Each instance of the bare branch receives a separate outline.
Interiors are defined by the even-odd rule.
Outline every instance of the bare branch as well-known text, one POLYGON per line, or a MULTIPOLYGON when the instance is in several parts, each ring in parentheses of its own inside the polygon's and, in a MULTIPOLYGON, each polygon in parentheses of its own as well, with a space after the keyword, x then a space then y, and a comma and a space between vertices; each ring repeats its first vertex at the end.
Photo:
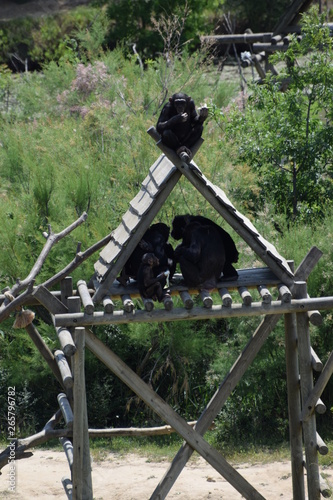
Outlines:
POLYGON ((23 281, 20 281, 15 284, 10 291, 10 292, 14 297, 30 283, 39 274, 44 263, 49 253, 53 246, 84 222, 87 218, 87 214, 85 211, 76 221, 59 233, 53 233, 50 226, 47 240, 41 252, 29 274, 23 281))
POLYGON ((51 439, 62 437, 67 437, 72 435, 72 430, 66 429, 60 429, 54 430, 55 426, 62 417, 60 410, 58 410, 46 424, 43 429, 43 430, 29 437, 21 439, 13 440, 12 442, 5 450, 0 453, 0 471, 8 462, 11 452, 13 444, 12 443, 15 442, 15 460, 29 457, 33 455, 32 453, 27 453, 26 450, 44 443, 51 439))

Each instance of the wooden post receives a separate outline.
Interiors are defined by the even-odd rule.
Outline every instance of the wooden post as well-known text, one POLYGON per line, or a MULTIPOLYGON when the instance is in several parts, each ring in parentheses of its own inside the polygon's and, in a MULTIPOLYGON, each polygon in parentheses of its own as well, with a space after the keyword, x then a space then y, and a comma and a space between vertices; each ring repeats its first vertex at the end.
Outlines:
POLYGON ((242 286, 238 288, 239 295, 241 296, 244 305, 249 306, 252 304, 252 297, 250 293, 246 287, 242 286))
POLYGON ((67 277, 60 281, 61 295, 61 300, 67 308, 68 305, 67 302, 68 297, 73 296, 73 292, 72 277, 67 277))
POLYGON ((231 307, 232 303, 232 298, 227 288, 223 287, 219 290, 220 298, 221 296, 223 306, 227 307, 231 307))
POLYGON ((302 430, 301 419, 301 405, 299 381, 299 370, 297 346, 297 327, 295 314, 285 314, 285 338, 286 360, 287 389, 288 401, 289 425, 289 430, 291 453, 291 465, 293 493, 293 500, 305 500, 303 459, 302 430))
POLYGON ((75 353, 76 349, 76 347, 73 341, 72 336, 69 330, 65 328, 61 327, 60 328, 56 328, 56 330, 61 347, 63 352, 64 352, 65 356, 70 357, 75 353))
POLYGON ((73 500, 93 500, 89 443, 87 408, 85 386, 84 363, 85 333, 85 327, 75 328, 74 335, 74 339, 77 350, 73 357, 74 377, 74 389, 73 393, 74 405, 73 438, 73 472, 72 476, 73 488, 73 500))
MULTIPOLYGON (((297 321, 297 331, 299 359, 302 405, 303 408, 313 388, 313 377, 311 359, 311 351, 309 327, 309 321, 306 313, 296 313, 297 321)), ((302 422, 306 462, 308 493, 309 500, 320 500, 320 478, 318 462, 317 443, 317 439, 315 413, 312 413, 309 419, 302 422)), ((294 293, 295 298, 303 298, 307 297, 306 282, 295 282, 294 293)))
POLYGON ((89 290, 85 281, 84 280, 80 280, 77 282, 77 286, 78 292, 81 298, 84 309, 85 314, 93 314, 94 310, 94 305, 90 295, 89 290))
POLYGON ((57 350, 54 352, 54 356, 60 372, 63 382, 64 385, 66 389, 71 389, 73 386, 73 379, 72 374, 65 356, 62 350, 57 350))

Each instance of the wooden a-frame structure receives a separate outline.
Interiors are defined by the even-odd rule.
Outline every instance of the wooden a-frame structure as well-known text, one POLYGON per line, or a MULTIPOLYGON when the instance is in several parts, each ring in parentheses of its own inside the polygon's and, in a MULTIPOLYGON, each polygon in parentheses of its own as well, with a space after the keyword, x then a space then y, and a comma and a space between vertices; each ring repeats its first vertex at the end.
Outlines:
MULTIPOLYGON (((83 500, 93 498, 89 449, 89 436, 93 433, 88 428, 84 375, 84 352, 85 346, 184 439, 184 443, 150 498, 156 500, 165 498, 194 450, 209 462, 245 499, 264 499, 258 490, 246 481, 203 437, 206 432, 279 320, 284 316, 291 455, 294 500, 305 500, 304 472, 306 468, 308 499, 318 500, 321 495, 330 496, 330 490, 319 474, 318 453, 327 453, 327 447, 316 431, 315 411, 325 412, 325 406, 320 397, 333 371, 333 351, 324 367, 310 345, 309 322, 318 325, 321 321, 319 310, 333 309, 333 297, 310 298, 307 293, 306 280, 323 253, 313 246, 295 272, 292 262, 287 262, 270 243, 261 236, 249 220, 237 211, 223 191, 208 180, 193 161, 189 164, 183 163, 175 153, 163 146, 153 126, 148 132, 163 152, 152 166, 137 195, 132 201, 118 228, 112 232, 96 263, 92 287, 88 288, 84 280, 77 281, 77 290, 73 290, 71 277, 61 280, 60 293, 50 291, 44 286, 34 287, 31 295, 32 303, 42 304, 51 314, 61 348, 53 353, 49 351, 32 323, 25 326, 28 333, 64 389, 57 399, 61 410, 34 439, 35 444, 56 436, 61 438, 71 469, 71 479, 63 478, 63 484, 68 497, 83 500), (155 308, 151 301, 144 301, 144 310, 136 309, 132 298, 140 297, 134 282, 124 287, 115 279, 182 175, 186 178, 252 249, 267 267, 240 270, 236 281, 220 281, 216 288, 221 303, 215 304, 212 296, 205 291, 192 290, 175 282, 171 287, 171 296, 180 296, 184 306, 170 309, 155 308), (234 316, 264 316, 261 322, 196 423, 194 429, 147 385, 117 356, 92 333, 89 327, 96 325, 136 322, 152 322, 224 318, 234 316), (195 306, 191 295, 200 293, 203 306, 195 306), (230 290, 238 291, 241 303, 233 303, 230 290), (65 429, 53 430, 61 416, 65 422, 65 429), (259 291, 261 300, 253 302, 251 289, 259 291), (315 386, 313 382, 313 369, 321 371, 315 386), (119 310, 114 306, 117 300, 123 305, 119 310)), ((24 457, 32 440, 18 440, 16 450, 19 458, 24 457)), ((9 456, 6 450, 0 454, 0 467, 9 456)))

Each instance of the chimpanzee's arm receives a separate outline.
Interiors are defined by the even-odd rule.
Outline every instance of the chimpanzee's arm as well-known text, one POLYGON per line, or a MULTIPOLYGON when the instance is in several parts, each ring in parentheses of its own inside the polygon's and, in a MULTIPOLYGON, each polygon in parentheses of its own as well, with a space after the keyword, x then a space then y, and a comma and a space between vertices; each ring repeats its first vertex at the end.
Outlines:
POLYGON ((161 134, 163 131, 176 125, 182 122, 182 118, 181 115, 177 114, 176 111, 171 104, 167 103, 163 108, 157 123, 156 127, 157 131, 161 134))
POLYGON ((175 253, 178 259, 181 256, 185 258, 189 261, 193 263, 197 263, 200 259, 201 255, 201 245, 200 241, 195 241, 197 240, 193 239, 190 245, 191 246, 186 247, 182 245, 178 246, 176 249, 175 253))

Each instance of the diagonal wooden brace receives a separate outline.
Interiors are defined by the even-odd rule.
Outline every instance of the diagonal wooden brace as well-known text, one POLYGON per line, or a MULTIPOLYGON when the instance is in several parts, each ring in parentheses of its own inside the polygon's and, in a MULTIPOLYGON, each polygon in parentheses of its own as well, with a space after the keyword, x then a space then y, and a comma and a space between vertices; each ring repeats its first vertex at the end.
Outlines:
POLYGON ((86 346, 121 380, 132 390, 165 421, 175 429, 189 444, 194 449, 204 458, 238 491, 247 499, 260 500, 264 500, 264 497, 259 493, 213 448, 207 443, 201 435, 197 432, 182 418, 159 396, 134 372, 115 354, 89 330, 86 330, 86 346))

